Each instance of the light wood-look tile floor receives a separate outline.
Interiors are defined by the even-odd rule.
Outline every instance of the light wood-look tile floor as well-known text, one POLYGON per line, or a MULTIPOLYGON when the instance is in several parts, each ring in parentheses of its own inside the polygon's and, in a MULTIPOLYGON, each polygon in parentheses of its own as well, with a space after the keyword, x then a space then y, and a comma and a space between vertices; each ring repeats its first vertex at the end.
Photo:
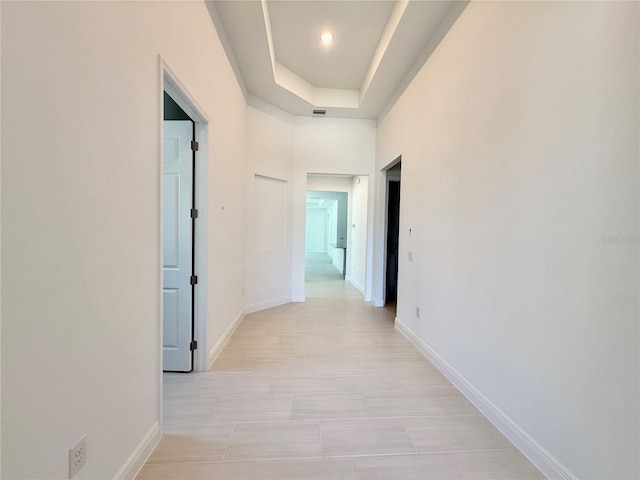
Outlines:
POLYGON ((293 303, 246 316, 209 372, 186 374, 164 374, 164 436, 137 479, 273 480, 540 479, 545 477, 460 394, 393 326, 394 311, 365 304, 362 295, 332 267, 326 256, 308 256, 307 268, 306 303, 293 303))

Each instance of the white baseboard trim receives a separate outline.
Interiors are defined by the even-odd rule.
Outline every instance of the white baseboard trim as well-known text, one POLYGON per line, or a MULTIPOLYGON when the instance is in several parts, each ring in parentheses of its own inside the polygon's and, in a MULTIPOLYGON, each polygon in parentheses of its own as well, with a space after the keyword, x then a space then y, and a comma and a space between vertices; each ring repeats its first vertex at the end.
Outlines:
POLYGON ((133 480, 142 468, 153 451, 155 449, 161 438, 161 434, 159 422, 157 420, 130 456, 114 477, 114 480, 133 480))
POLYGON ((549 479, 577 480, 576 476, 556 459, 525 431, 459 373, 428 345, 424 342, 405 324, 396 317, 394 326, 399 331, 465 395, 473 405, 481 411, 493 425, 497 428, 549 479))
POLYGON ((244 317, 245 315, 245 311, 246 310, 242 309, 227 328, 221 337, 211 349, 209 353, 209 359, 208 363, 207 370, 210 368, 229 340, 244 317))
POLYGON ((294 303, 304 303, 306 300, 306 296, 304 295, 293 295, 291 298, 291 302, 294 303))
POLYGON ((245 306, 245 314, 253 313, 259 311, 289 303, 291 302, 291 297, 288 296, 255 303, 250 305, 245 306))
POLYGON ((357 282, 351 279, 350 278, 350 283, 359 291, 363 294, 361 295, 365 295, 365 291, 364 287, 357 282))

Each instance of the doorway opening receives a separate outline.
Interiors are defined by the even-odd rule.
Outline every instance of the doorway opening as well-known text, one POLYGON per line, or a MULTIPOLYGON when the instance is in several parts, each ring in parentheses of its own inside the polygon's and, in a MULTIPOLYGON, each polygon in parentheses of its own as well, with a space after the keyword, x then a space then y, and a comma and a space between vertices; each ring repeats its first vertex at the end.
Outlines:
POLYGON ((193 370, 194 353, 197 343, 194 337, 195 314, 194 301, 197 284, 197 277, 195 273, 195 228, 197 221, 197 211, 195 181, 197 173, 195 158, 198 144, 195 140, 195 121, 164 91, 163 153, 162 184, 163 228, 163 371, 182 372, 189 372, 193 370))
POLYGON ((385 305, 395 305, 397 301, 398 273, 398 266, 399 262, 398 255, 399 233, 400 205, 400 184, 401 164, 400 162, 387 171, 387 219, 385 285, 385 305))
MULTIPOLYGON (((160 220, 159 241, 160 245, 159 292, 159 378, 160 400, 162 396, 163 370, 187 372, 207 370, 206 332, 207 290, 207 242, 208 150, 208 117, 165 61, 159 55, 159 105, 160 155, 159 162, 160 220), (164 178, 169 174, 167 158, 182 151, 181 142, 186 149, 189 169, 184 172, 170 174, 171 178, 164 178), (165 273, 172 262, 186 268, 186 273, 180 272, 178 286, 165 285, 165 273), (166 350, 165 345, 178 345, 180 361, 172 364, 165 363, 166 350), (191 301, 177 301, 181 294, 180 289, 188 294, 184 297, 191 301), (174 319, 173 326, 167 319, 174 319), (186 191, 181 184, 184 179, 186 191)), ((174 273, 183 268, 174 268, 174 273)))
POLYGON ((312 282, 323 279, 349 283, 361 294, 368 300, 367 296, 370 283, 368 277, 371 269, 368 265, 370 240, 369 199, 369 175, 347 175, 307 174, 305 238, 305 287, 307 291, 313 287, 312 282))
POLYGON ((384 248, 383 261, 384 269, 381 280, 382 284, 381 295, 382 301, 379 305, 395 310, 398 297, 399 248, 401 181, 401 156, 399 156, 382 170, 385 220, 384 225, 384 248))
POLYGON ((346 275, 347 225, 348 192, 314 191, 308 190, 306 200, 305 254, 305 277, 308 279, 321 273, 325 276, 338 273, 345 279, 346 275))

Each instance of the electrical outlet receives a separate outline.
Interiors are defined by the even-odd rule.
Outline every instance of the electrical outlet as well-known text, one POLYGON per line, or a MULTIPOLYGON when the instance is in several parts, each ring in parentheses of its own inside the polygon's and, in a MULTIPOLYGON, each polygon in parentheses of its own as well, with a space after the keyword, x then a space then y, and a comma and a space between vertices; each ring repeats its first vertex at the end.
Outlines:
POLYGON ((416 317, 419 318, 420 318, 420 308, 418 307, 416 307, 416 317))
POLYGON ((73 478, 78 471, 83 467, 86 462, 86 435, 84 435, 77 444, 73 447, 69 449, 69 478, 73 478))
POLYGON ((408 260, 409 262, 413 262, 413 252, 408 252, 408 260))

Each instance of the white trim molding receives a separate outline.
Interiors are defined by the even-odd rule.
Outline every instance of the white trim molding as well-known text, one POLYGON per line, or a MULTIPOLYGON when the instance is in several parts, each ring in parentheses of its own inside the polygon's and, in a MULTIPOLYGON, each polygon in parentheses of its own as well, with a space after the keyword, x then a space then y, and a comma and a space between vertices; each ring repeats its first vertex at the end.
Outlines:
MULTIPOLYGON (((200 346, 194 353, 193 371, 206 371, 207 361, 207 337, 208 283, 208 203, 209 149, 208 134, 209 116, 163 57, 159 53, 158 57, 159 73, 159 110, 163 113, 164 97, 164 92, 168 93, 171 97, 189 116, 195 124, 195 139, 200 144, 196 156, 197 170, 195 187, 196 195, 196 206, 199 212, 199 220, 195 225, 195 270, 198 277, 198 283, 193 301, 195 310, 195 322, 193 336, 200 346)), ((162 292, 162 224, 163 220, 162 197, 162 176, 160 172, 160 195, 159 204, 160 232, 159 291, 162 292)), ((160 342, 159 361, 162 366, 163 343, 162 334, 163 308, 162 295, 159 295, 159 332, 160 342)), ((159 169, 162 173, 163 151, 163 130, 164 120, 160 117, 159 160, 159 169)), ((162 390, 162 381, 160 377, 159 384, 160 398, 162 390)))
POLYGON ((477 408, 481 411, 483 415, 523 453, 548 479, 577 480, 576 476, 572 473, 508 416, 427 344, 423 341, 406 325, 400 319, 395 318, 395 328, 407 338, 442 374, 446 376, 459 391, 477 408))
POLYGON ((366 296, 366 292, 364 287, 359 283, 354 280, 350 277, 349 278, 345 278, 345 280, 350 282, 363 296, 366 296))
POLYGON ((287 296, 288 297, 283 297, 259 302, 248 305, 245 308, 245 314, 252 313, 271 308, 283 305, 291 302, 291 297, 287 296))
POLYGON ((209 359, 208 363, 207 370, 210 368, 229 340, 241 322, 245 315, 245 311, 243 308, 234 319, 216 343, 209 352, 209 359))
POLYGON ((195 123, 209 123, 209 116, 193 96, 189 92, 185 85, 172 69, 164 58, 159 53, 158 58, 163 82, 162 87, 172 98, 189 116, 195 123))
POLYGON ((160 425, 158 421, 156 421, 136 448, 114 477, 114 480, 133 480, 137 475, 144 465, 149 457, 156 447, 161 439, 162 435, 160 429, 160 425))

